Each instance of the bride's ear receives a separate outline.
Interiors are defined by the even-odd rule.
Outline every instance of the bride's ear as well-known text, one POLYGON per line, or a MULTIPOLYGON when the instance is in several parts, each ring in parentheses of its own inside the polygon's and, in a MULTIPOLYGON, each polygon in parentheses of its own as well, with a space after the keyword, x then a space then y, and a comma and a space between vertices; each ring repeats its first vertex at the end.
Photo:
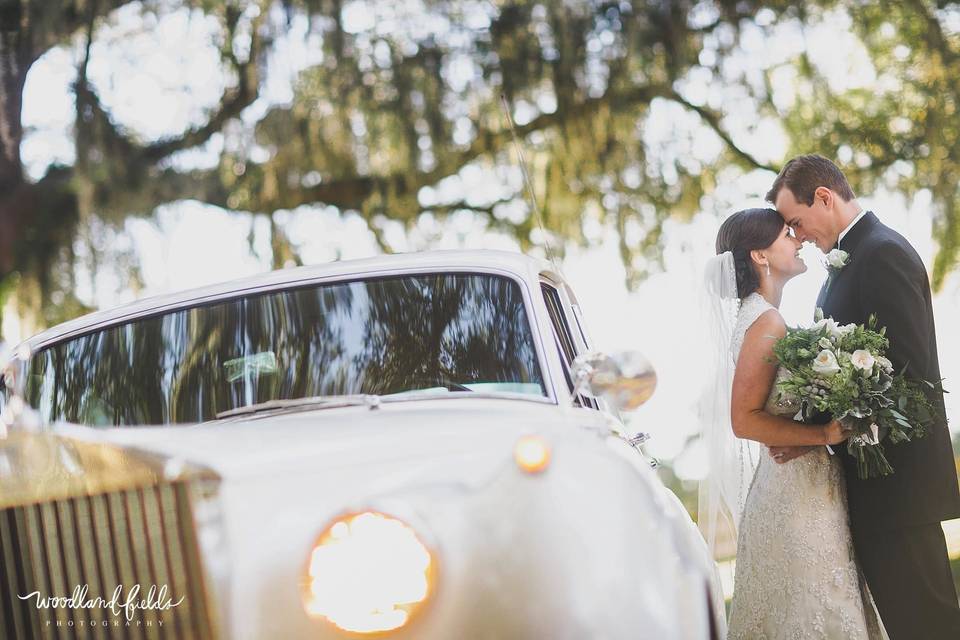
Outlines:
POLYGON ((753 263, 759 267, 763 267, 768 264, 768 260, 763 254, 761 250, 753 250, 750 252, 750 256, 753 263))

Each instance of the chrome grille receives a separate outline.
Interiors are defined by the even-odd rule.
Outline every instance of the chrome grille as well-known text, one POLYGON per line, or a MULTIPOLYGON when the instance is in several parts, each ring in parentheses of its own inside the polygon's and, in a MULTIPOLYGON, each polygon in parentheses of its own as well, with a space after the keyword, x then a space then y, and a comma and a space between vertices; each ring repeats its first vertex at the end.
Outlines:
POLYGON ((0 638, 79 638, 206 639, 215 636, 191 507, 190 480, 184 480, 141 487, 0 509, 0 638), (38 591, 41 597, 71 596, 75 586, 88 585, 87 601, 99 596, 108 601, 118 585, 122 586, 121 604, 135 584, 141 587, 137 600, 145 599, 151 586, 168 585, 168 595, 175 602, 183 596, 182 604, 166 611, 137 610, 128 626, 123 612, 118 617, 105 608, 37 608, 35 598, 21 600, 18 596, 38 591))

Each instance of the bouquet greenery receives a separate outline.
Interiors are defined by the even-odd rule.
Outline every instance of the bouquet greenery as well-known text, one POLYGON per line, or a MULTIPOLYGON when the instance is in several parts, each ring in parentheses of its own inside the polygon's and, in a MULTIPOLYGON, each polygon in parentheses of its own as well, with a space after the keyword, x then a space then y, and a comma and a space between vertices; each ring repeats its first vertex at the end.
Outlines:
POLYGON ((803 419, 808 420, 818 413, 828 413, 850 431, 851 437, 847 441, 847 450, 857 460, 859 477, 864 479, 888 475, 895 472, 884 454, 883 441, 895 444, 923 437, 936 416, 935 408, 926 395, 924 387, 937 388, 930 382, 907 379, 902 372, 895 374, 892 364, 885 356, 889 343, 884 329, 875 330, 876 318, 871 316, 866 326, 854 324, 838 325, 830 318, 823 318, 822 310, 818 309, 815 324, 809 328, 788 328, 786 335, 775 344, 774 355, 789 375, 781 376, 777 384, 780 403, 799 404, 803 419))

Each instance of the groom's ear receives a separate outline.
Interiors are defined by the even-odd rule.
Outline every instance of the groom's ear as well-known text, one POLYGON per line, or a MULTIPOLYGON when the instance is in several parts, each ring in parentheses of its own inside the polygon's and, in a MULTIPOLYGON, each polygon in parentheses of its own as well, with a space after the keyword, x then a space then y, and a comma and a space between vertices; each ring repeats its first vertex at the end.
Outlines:
POLYGON ((816 188, 814 193, 815 201, 822 201, 826 209, 830 209, 832 206, 834 201, 835 195, 829 188, 822 186, 816 188))

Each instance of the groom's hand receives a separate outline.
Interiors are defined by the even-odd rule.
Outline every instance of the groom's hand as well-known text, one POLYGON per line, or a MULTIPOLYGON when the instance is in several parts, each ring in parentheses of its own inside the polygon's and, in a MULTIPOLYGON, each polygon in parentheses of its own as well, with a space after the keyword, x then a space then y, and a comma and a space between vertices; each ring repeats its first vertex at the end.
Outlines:
POLYGON ((818 447, 814 446, 775 446, 769 448, 769 455, 779 464, 785 463, 812 451, 818 447))

